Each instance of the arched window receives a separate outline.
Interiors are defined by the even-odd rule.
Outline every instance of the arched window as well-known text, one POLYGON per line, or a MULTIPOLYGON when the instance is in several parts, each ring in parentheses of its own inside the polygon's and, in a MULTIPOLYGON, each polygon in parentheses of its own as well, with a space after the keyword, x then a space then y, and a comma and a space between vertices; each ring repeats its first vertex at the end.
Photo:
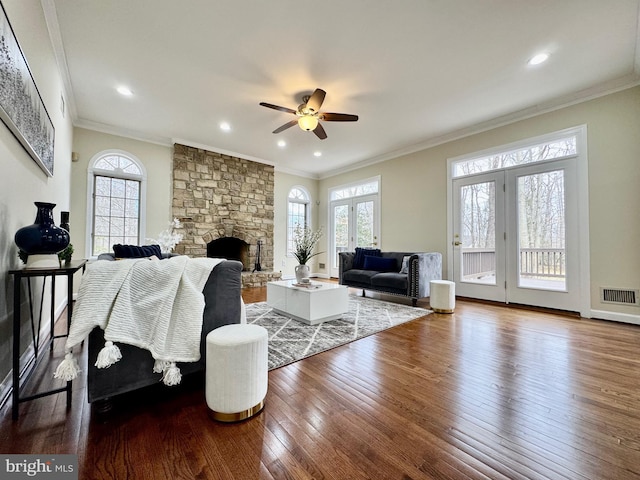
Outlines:
POLYGON ((297 225, 304 226, 308 225, 309 219, 309 212, 310 196, 306 190, 301 187, 293 187, 290 191, 288 196, 287 243, 287 255, 291 255, 294 249, 294 232, 297 225))
POLYGON ((131 154, 122 151, 110 150, 97 153, 91 161, 88 169, 87 253, 88 257, 95 257, 102 253, 111 252, 114 243, 139 245, 144 237, 144 219, 146 188, 146 174, 143 164, 131 154))

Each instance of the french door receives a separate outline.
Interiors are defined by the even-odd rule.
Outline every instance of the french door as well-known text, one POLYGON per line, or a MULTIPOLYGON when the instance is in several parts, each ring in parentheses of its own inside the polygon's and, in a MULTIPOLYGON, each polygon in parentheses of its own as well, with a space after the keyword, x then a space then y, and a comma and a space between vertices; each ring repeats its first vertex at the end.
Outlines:
POLYGON ((505 230, 505 172, 499 171, 453 180, 454 196, 453 200, 454 222, 453 246, 454 280, 456 284, 456 295, 502 302, 506 302, 506 255, 505 230))
POLYGON ((330 258, 331 266, 330 273, 332 277, 339 277, 339 252, 354 251, 355 247, 379 248, 379 219, 378 194, 375 195, 367 195, 346 199, 332 201, 330 209, 331 237, 330 258))
POLYGON ((457 295, 503 302, 531 305, 574 311, 580 311, 579 254, 577 188, 575 158, 550 162, 531 164, 453 180, 453 246, 454 278, 457 295))

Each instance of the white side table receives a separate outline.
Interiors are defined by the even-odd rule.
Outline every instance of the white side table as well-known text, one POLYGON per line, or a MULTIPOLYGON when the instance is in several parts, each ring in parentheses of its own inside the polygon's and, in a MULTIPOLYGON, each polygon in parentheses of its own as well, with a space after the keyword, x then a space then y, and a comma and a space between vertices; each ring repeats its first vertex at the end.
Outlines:
POLYGON ((223 422, 236 422, 252 417, 262 410, 268 387, 268 333, 265 328, 257 325, 237 324, 230 324, 212 330, 206 337, 206 362, 205 395, 212 419, 223 422))
POLYGON ((439 313, 454 313, 455 305, 455 283, 450 281, 442 280, 432 280, 430 283, 430 306, 433 311, 439 313))

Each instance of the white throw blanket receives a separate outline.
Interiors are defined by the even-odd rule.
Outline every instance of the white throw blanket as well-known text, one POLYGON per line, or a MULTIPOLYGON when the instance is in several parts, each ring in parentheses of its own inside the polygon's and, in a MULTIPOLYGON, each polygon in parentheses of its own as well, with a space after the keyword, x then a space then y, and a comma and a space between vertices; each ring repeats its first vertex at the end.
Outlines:
POLYGON ((154 372, 163 374, 163 381, 170 386, 180 382, 180 373, 174 362, 193 362, 199 360, 202 323, 205 302, 202 291, 212 269, 223 260, 206 258, 193 259, 186 256, 177 256, 159 261, 144 259, 94 262, 88 266, 80 287, 65 348, 68 353, 53 376, 69 381, 77 377, 79 370, 77 363, 70 352, 72 348, 82 342, 96 326, 104 330, 105 346, 98 356, 97 368, 105 368, 120 360, 121 354, 114 342, 121 342, 149 350, 155 360, 154 372))

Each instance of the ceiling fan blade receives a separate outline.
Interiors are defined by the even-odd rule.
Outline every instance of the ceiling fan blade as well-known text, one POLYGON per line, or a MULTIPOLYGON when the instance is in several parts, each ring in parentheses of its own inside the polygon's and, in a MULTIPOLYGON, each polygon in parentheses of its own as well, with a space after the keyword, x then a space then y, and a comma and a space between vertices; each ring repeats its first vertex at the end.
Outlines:
POLYGON ((295 114, 296 114, 296 111, 292 109, 271 104, 263 102, 261 102, 260 105, 269 108, 288 113, 295 114))
POLYGON ((332 113, 324 112, 319 115, 321 120, 330 121, 342 121, 344 122, 357 121, 359 117, 357 115, 338 113, 332 113))
POLYGON ((319 122, 317 126, 313 131, 319 139, 323 140, 327 138, 327 135, 324 129, 320 123, 319 122))
POLYGON ((275 134, 279 133, 297 124, 299 120, 295 119, 279 127, 275 130, 272 132, 275 134))
POLYGON ((325 91, 321 89, 316 89, 307 102, 306 106, 308 110, 314 113, 319 111, 326 95, 325 91))

